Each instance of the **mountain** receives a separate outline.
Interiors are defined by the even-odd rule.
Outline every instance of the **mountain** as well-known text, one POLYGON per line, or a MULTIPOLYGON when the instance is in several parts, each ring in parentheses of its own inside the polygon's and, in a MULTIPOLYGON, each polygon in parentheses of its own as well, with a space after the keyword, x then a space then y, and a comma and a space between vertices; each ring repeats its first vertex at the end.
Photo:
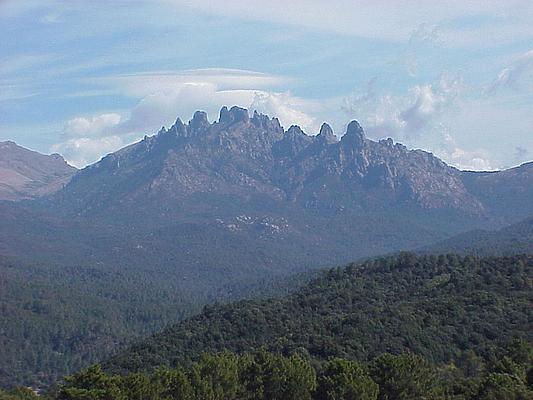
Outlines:
POLYGON ((308 269, 309 265, 330 265, 399 250, 416 248, 472 229, 501 227, 533 215, 532 188, 533 179, 529 165, 498 173, 466 173, 449 166, 431 154, 420 150, 411 150, 389 139, 377 142, 367 139, 358 123, 353 120, 339 141, 329 126, 324 124, 317 136, 309 136, 293 125, 286 132, 276 119, 235 107, 223 107, 217 122, 210 123, 205 113, 198 111, 187 125, 178 120, 172 127, 105 157, 101 161, 78 172, 64 189, 36 203, 27 229, 13 235, 19 228, 10 226, 7 248, 26 248, 33 239, 36 208, 50 219, 59 218, 58 226, 46 224, 47 234, 53 247, 52 258, 75 259, 79 257, 79 241, 65 252, 61 247, 65 239, 64 225, 70 225, 69 230, 83 230, 89 258, 97 262, 132 262, 123 258, 133 254, 136 260, 157 260, 161 251, 171 251, 171 257, 181 264, 200 264, 210 276, 215 268, 232 269, 236 267, 225 263, 226 253, 232 264, 245 265, 261 260, 251 273, 266 275, 298 269, 308 269), (515 193, 515 206, 511 213, 504 205, 509 192, 515 193), (239 257, 231 248, 239 248, 239 257))
POLYGON ((0 368, 0 376, 11 382, 19 378, 10 372, 31 366, 29 375, 16 382, 45 384, 55 377, 94 361, 94 357, 199 310, 205 304, 265 294, 265 287, 270 294, 290 276, 400 250, 416 249, 474 229, 497 229, 533 215, 530 165, 495 173, 463 172, 446 164, 428 152, 411 150, 390 140, 370 141, 356 121, 351 122, 340 140, 326 123, 317 135, 311 137, 294 125, 285 131, 277 119, 235 107, 222 109, 217 122, 209 122, 205 113, 197 111, 187 125, 178 119, 173 126, 116 152, 77 172, 61 190, 37 199, 19 202, 0 202, 0 273, 6 277, 6 301, 13 317, 5 317, 4 343, 9 343, 9 352, 0 368), (72 287, 79 295, 75 304, 97 304, 98 313, 83 307, 61 305, 72 287), (512 212, 505 207, 507 192, 517 193, 512 212), (20 322, 34 320, 40 332, 20 322), (46 323, 48 317, 60 322, 56 325, 46 323), (16 360, 22 360, 16 369, 9 366, 16 360), (116 316, 124 311, 129 317, 125 319, 116 316))
POLYGON ((488 173, 464 172, 447 165, 430 153, 420 150, 411 150, 389 139, 376 142, 366 138, 360 125, 354 120, 347 127, 346 132, 339 141, 328 124, 323 124, 317 136, 309 136, 295 125, 284 131, 277 119, 256 113, 251 117, 246 109, 223 107, 218 121, 210 124, 205 113, 197 112, 187 126, 179 120, 168 130, 164 128, 157 134, 105 157, 99 162, 84 169, 50 202, 67 211, 83 215, 100 215, 137 211, 168 217, 170 213, 180 217, 179 210, 190 198, 210 208, 214 199, 227 198, 257 208, 253 201, 270 202, 265 208, 280 204, 320 215, 335 217, 403 208, 434 215, 443 214, 472 218, 492 218, 495 223, 506 223, 517 218, 525 218, 531 209, 533 162, 507 171, 488 173), (506 208, 511 198, 514 206, 512 212, 506 208))
MULTIPOLYGON (((286 132, 276 119, 235 107, 223 107, 217 122, 210 123, 205 113, 198 111, 187 125, 178 120, 172 127, 107 156, 97 163, 79 171, 63 189, 29 207, 32 222, 37 212, 63 220, 58 225, 79 223, 90 237, 91 226, 97 225, 95 236, 114 227, 113 235, 124 226, 135 226, 135 247, 164 230, 161 246, 167 241, 186 241, 179 232, 189 228, 206 238, 215 237, 257 244, 266 254, 280 254, 274 248, 290 246, 307 249, 309 256, 298 261, 273 259, 270 264, 284 268, 288 264, 331 264, 403 249, 415 248, 475 228, 498 228, 533 215, 532 189, 533 163, 515 169, 494 173, 463 172, 449 166, 431 154, 420 150, 410 150, 389 140, 373 141, 366 138, 360 125, 354 120, 347 127, 346 132, 339 141, 329 126, 324 123, 317 136, 309 136, 293 125, 286 132), (508 193, 513 193, 512 211, 504 205, 510 202, 508 193)), ((32 237, 32 231, 15 235, 12 241, 32 237)), ((50 237, 61 228, 47 223, 50 237)), ((129 246, 132 229, 121 240, 129 246)), ((99 261, 109 258, 99 250, 99 261)), ((24 243, 13 243, 10 247, 24 247, 24 243)), ((64 256, 76 258, 76 254, 64 256)))
POLYGON ((476 230, 463 233, 443 241, 424 247, 421 252, 428 253, 451 252, 460 254, 481 255, 495 255, 533 254, 533 218, 530 218, 495 231, 476 230))
POLYGON ((105 364, 108 371, 127 372, 151 369, 160 365, 172 366, 183 365, 198 358, 204 352, 217 352, 225 349, 238 352, 251 352, 262 349, 289 354, 294 351, 307 354, 314 360, 327 360, 333 357, 339 357, 363 361, 387 352, 398 353, 409 351, 422 356, 435 363, 460 365, 469 353, 484 357, 503 342, 518 338, 533 342, 533 336, 530 327, 532 294, 533 256, 519 256, 504 258, 490 258, 460 257, 456 255, 418 257, 408 252, 397 256, 377 259, 324 272, 320 277, 296 292, 285 297, 256 301, 245 301, 224 305, 207 306, 200 315, 188 319, 120 352, 105 364))
POLYGON ((159 204, 173 205, 197 193, 207 193, 219 196, 234 196, 248 199, 258 195, 301 208, 335 215, 356 210, 380 209, 387 206, 404 205, 416 206, 426 210, 449 209, 475 216, 486 212, 486 207, 467 190, 460 171, 448 166, 431 154, 420 150, 410 151, 403 145, 393 143, 390 139, 377 142, 366 139, 363 130, 356 121, 352 121, 339 142, 328 124, 323 125, 318 135, 309 136, 293 125, 286 133, 277 120, 255 113, 251 119, 247 110, 234 107, 230 110, 223 108, 218 121, 210 125, 204 112, 197 112, 187 126, 178 119, 168 131, 164 128, 156 135, 103 158, 100 162, 81 171, 57 198, 82 213, 99 213, 119 209, 126 205, 136 207, 144 201, 157 199, 159 204))
POLYGON ((533 215, 523 213, 530 211, 533 197, 533 187, 531 183, 533 179, 533 161, 514 168, 497 172, 463 172, 463 181, 468 191, 481 200, 486 208, 493 210, 493 213, 506 222, 518 222, 533 215))
POLYGON ((11 141, 5 142, 0 142, 0 200, 15 200, 30 199, 50 194, 60 189, 67 184, 71 177, 76 172, 76 168, 69 166, 59 154, 45 155, 24 148, 11 141))

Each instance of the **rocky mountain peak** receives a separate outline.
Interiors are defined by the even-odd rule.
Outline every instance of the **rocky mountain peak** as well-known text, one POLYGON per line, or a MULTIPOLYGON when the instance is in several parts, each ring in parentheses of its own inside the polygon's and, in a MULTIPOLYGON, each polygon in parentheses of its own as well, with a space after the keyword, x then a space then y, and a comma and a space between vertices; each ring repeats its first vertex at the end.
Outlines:
POLYGON ((280 123, 277 117, 271 118, 267 115, 259 113, 255 110, 251 119, 251 123, 255 125, 256 127, 264 129, 270 131, 279 133, 283 133, 283 128, 280 123))
POLYGON ((242 122, 244 123, 248 123, 250 119, 249 115, 248 110, 237 106, 234 106, 229 109, 225 106, 220 109, 219 124, 230 125, 236 123, 242 122))
POLYGON ((365 142, 365 135, 363 129, 359 123, 355 119, 348 124, 345 135, 341 138, 341 142, 360 148, 365 142))
POLYGON ((117 157, 104 158, 98 165, 112 164, 113 170, 100 170, 100 174, 111 173, 113 181, 123 175, 125 185, 135 182, 128 197, 142 196, 146 193, 163 193, 170 198, 184 197, 193 193, 212 192, 229 194, 258 193, 278 199, 284 198, 314 207, 338 208, 337 200, 331 200, 332 191, 344 199, 341 207, 349 207, 348 203, 359 204, 368 195, 368 207, 374 207, 372 196, 388 202, 411 202, 427 209, 449 207, 472 213, 482 212, 483 208, 464 186, 460 172, 440 161, 429 153, 420 150, 412 151, 390 140, 374 141, 366 138, 363 129, 356 120, 348 124, 344 135, 339 141, 330 125, 323 123, 317 136, 307 135, 297 124, 284 131, 277 119, 255 112, 250 116, 247 109, 236 107, 222 107, 218 121, 212 124, 208 121, 206 112, 197 111, 187 126, 179 118, 172 127, 116 153, 117 157), (329 187, 334 184, 339 186, 334 190, 329 187))
POLYGON ((0 142, 0 200, 16 200, 36 198, 57 191, 70 180, 71 176, 76 172, 76 168, 69 166, 62 156, 58 154, 46 155, 24 148, 11 141, 0 142))
POLYGON ((333 131, 330 125, 326 123, 323 123, 317 136, 317 139, 326 143, 326 144, 330 144, 335 143, 338 141, 336 136, 333 131))
POLYGON ((194 132, 195 132, 207 129, 211 124, 209 123, 207 113, 204 111, 196 111, 193 116, 193 117, 189 122, 189 128, 194 132))
POLYGON ((184 137, 188 136, 187 126, 183 123, 181 119, 178 117, 175 122, 173 126, 168 130, 172 132, 177 136, 180 137, 184 137))
POLYGON ((289 137, 293 138, 299 136, 307 136, 303 131, 298 125, 291 125, 285 134, 289 137))

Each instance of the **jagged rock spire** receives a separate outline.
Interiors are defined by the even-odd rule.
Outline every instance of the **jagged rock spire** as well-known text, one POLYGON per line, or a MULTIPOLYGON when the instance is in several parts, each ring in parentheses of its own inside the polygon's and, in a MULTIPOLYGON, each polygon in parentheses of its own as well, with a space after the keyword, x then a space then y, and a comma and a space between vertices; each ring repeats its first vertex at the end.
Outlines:
POLYGON ((329 144, 337 142, 337 138, 334 133, 330 125, 326 123, 323 123, 317 136, 318 139, 325 142, 325 143, 329 144))
POLYGON ((357 121, 353 120, 348 124, 347 129, 345 135, 341 138, 341 142, 345 143, 349 143, 357 147, 361 147, 365 141, 365 137, 363 129, 357 121))
POLYGON ((197 130, 207 126, 210 125, 207 117, 207 113, 203 111, 196 111, 193 116, 192 120, 189 123, 189 127, 193 130, 197 130))
POLYGON ((219 116, 219 121, 217 121, 221 124, 224 124, 230 122, 231 120, 231 116, 227 106, 223 106, 220 111, 219 116))
POLYGON ((302 130, 298 125, 293 125, 287 130, 287 134, 290 136, 305 135, 305 134, 302 130))
POLYGON ((229 124, 241 122, 248 122, 250 118, 249 114, 247 109, 236 106, 234 106, 229 109, 225 106, 221 108, 218 122, 221 124, 229 124))
POLYGON ((188 136, 187 131, 187 127, 178 116, 173 126, 169 129, 169 132, 171 132, 175 135, 179 137, 184 137, 188 136))

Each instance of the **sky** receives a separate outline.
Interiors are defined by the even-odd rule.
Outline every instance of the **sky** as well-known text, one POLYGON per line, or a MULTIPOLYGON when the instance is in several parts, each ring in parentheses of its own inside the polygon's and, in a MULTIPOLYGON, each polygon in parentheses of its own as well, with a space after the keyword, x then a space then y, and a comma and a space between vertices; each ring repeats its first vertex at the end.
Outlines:
POLYGON ((316 134, 323 121, 330 123, 339 137, 344 133, 347 122, 358 119, 370 139, 392 138, 411 147, 431 151, 448 163, 462 169, 491 170, 507 168, 533 160, 533 2, 529 0, 463 0, 459 1, 393 0, 249 0, 245 1, 165 0, 0 0, 0 141, 9 140, 44 153, 60 153, 74 166, 82 167, 115 150, 171 125, 178 117, 187 122, 195 110, 205 110, 213 121, 222 105, 237 105, 278 117, 285 128, 297 123, 310 135, 316 134))

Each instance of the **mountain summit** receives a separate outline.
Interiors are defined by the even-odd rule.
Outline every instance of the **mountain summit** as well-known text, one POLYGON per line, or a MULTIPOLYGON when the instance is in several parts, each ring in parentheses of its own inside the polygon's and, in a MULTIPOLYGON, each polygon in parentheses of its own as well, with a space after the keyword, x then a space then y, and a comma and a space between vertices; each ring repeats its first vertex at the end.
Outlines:
POLYGON ((24 148, 11 141, 0 142, 0 200, 16 200, 36 198, 57 191, 68 182, 71 176, 75 173, 76 169, 66 163, 62 156, 56 154, 48 155, 44 155, 24 148))
POLYGON ((274 200, 287 202, 303 208, 339 212, 352 208, 370 209, 393 205, 413 205, 427 210, 447 208, 473 215, 487 212, 482 202, 470 193, 464 185, 461 172, 447 165, 431 154, 420 150, 412 151, 390 139, 377 142, 367 139, 361 126, 355 121, 350 122, 339 141, 328 124, 323 124, 318 135, 308 135, 295 125, 284 131, 278 120, 255 112, 250 116, 248 110, 237 107, 223 107, 217 122, 209 123, 206 113, 197 111, 187 125, 179 119, 168 129, 162 128, 158 134, 105 157, 99 162, 81 171, 61 195, 82 198, 77 204, 95 209, 90 199, 97 199, 108 207, 125 202, 137 204, 140 199, 157 197, 159 201, 170 202, 198 193, 211 193, 242 196, 265 195, 274 200))
POLYGON ((23 209, 0 204, 0 239, 4 254, 31 259, 33 252, 54 262, 71 263, 82 259, 92 263, 172 272, 177 287, 187 290, 191 278, 207 292, 226 284, 239 286, 243 282, 326 265, 332 265, 394 251, 419 248, 473 229, 494 229, 533 216, 533 164, 495 173, 464 172, 448 165, 430 153, 420 150, 411 150, 389 139, 377 141, 368 139, 358 121, 350 122, 341 136, 324 123, 317 134, 309 135, 296 125, 284 130, 278 119, 237 107, 222 107, 217 121, 210 122, 205 112, 197 111, 187 124, 178 119, 172 126, 107 156, 78 172, 65 187, 50 196, 25 204, 23 209), (44 234, 48 240, 45 244, 40 241, 44 234))

